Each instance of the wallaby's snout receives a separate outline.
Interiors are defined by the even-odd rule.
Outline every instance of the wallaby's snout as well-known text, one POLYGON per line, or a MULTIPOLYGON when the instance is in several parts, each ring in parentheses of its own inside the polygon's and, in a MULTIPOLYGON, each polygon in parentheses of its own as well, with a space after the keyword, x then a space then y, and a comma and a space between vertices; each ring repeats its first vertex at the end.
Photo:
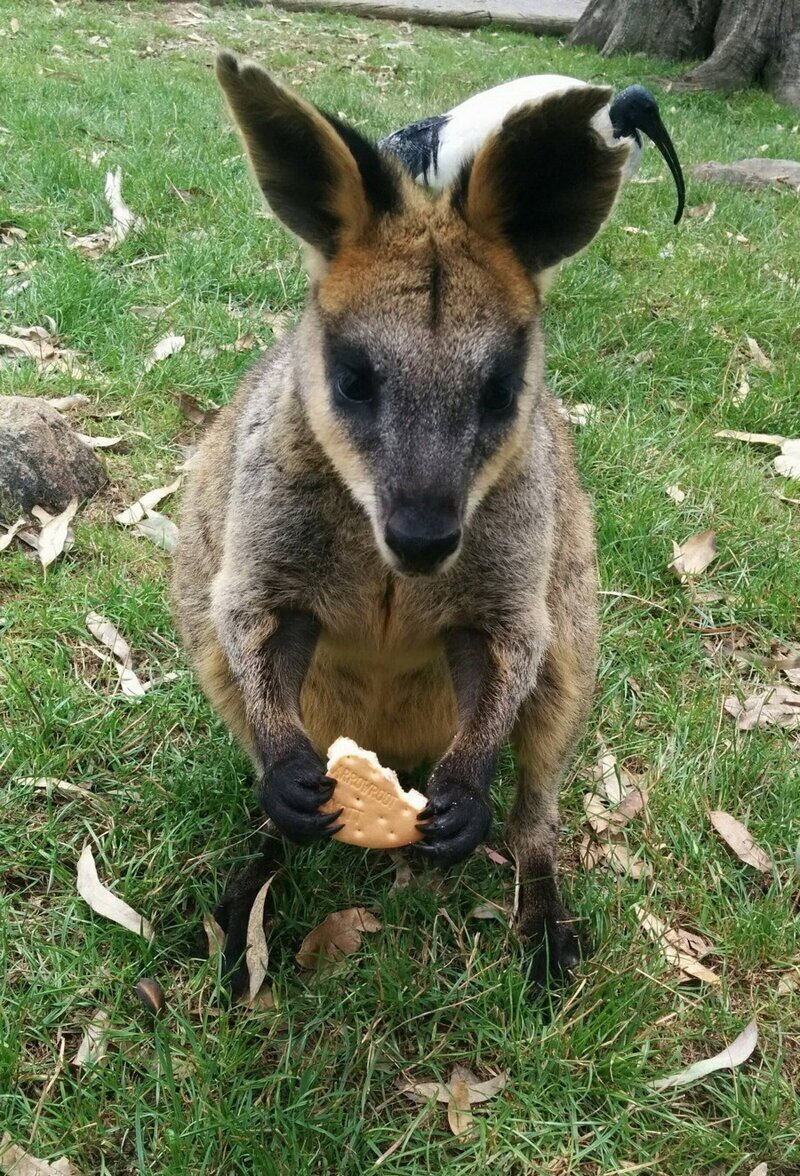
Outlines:
POLYGON ((462 531, 457 511, 450 503, 421 499, 419 501, 395 506, 387 518, 384 535, 386 544, 398 562, 398 570, 410 575, 429 575, 444 569, 450 557, 454 556, 460 547, 462 531))

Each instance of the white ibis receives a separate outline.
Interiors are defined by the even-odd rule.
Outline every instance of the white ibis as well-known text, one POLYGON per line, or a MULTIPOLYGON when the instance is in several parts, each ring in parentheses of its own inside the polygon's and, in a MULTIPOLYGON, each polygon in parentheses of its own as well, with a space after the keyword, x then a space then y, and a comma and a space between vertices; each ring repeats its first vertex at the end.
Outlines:
MULTIPOLYGON (((397 156, 419 182, 437 190, 447 187, 455 180, 463 164, 473 156, 487 137, 500 126, 509 112, 524 104, 537 102, 550 95, 588 84, 578 79, 552 73, 518 78, 477 94, 446 113, 409 124, 380 140, 379 146, 397 156)), ((654 142, 670 169, 677 189, 678 205, 674 223, 678 223, 683 213, 685 198, 684 180, 677 154, 662 119, 654 96, 641 85, 632 85, 615 96, 611 103, 595 116, 593 123, 601 134, 631 139, 633 143, 625 174, 626 180, 637 170, 642 148, 641 131, 654 142)))

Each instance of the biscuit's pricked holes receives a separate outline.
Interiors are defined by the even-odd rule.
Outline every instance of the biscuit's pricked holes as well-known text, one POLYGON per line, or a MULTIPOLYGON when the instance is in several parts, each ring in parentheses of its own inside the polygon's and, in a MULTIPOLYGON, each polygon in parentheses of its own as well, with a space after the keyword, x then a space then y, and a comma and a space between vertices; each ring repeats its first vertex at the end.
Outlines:
POLYGON ((329 747, 327 775, 337 782, 331 798, 320 808, 323 813, 343 810, 340 819, 343 826, 334 836, 336 840, 366 848, 383 849, 405 846, 420 840, 422 835, 416 824, 419 814, 428 802, 417 790, 404 791, 394 771, 381 766, 375 753, 361 748, 351 739, 342 736, 329 747))

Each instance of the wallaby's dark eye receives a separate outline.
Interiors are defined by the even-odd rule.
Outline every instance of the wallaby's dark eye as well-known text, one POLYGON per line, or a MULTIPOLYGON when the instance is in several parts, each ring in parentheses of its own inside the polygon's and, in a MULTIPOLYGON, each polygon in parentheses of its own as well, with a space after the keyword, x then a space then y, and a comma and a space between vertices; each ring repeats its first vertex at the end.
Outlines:
POLYGON ((340 368, 335 375, 334 384, 337 397, 345 401, 364 403, 370 401, 374 395, 374 380, 371 372, 367 370, 358 370, 351 368, 340 368))
POLYGON ((523 385, 523 379, 518 376, 506 376, 493 379, 485 388, 482 401, 483 408, 489 414, 500 415, 510 412, 523 385))

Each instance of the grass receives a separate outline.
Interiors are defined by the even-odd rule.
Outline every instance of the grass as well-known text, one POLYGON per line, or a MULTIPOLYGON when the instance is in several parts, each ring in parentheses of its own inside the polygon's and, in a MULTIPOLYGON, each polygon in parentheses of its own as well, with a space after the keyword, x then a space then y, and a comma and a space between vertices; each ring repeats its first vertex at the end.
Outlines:
MULTIPOLYGON (((26 326, 52 316, 63 342, 85 354, 81 381, 24 367, 0 370, 3 393, 53 396, 80 389, 119 420, 86 422, 86 431, 125 433, 128 450, 107 453, 110 487, 78 514, 73 549, 46 574, 15 545, 0 556, 0 954, 0 1128, 39 1157, 68 1156, 83 1174, 422 1173, 683 1174, 798 1173, 798 993, 777 996, 778 980, 800 957, 791 856, 799 833, 800 763, 796 738, 775 730, 738 735, 720 707, 726 695, 758 688, 763 675, 711 657, 704 643, 731 625, 747 631, 757 651, 800 636, 800 513, 771 492, 800 496, 798 485, 774 479, 766 452, 713 438, 722 427, 800 436, 798 317, 800 205, 791 191, 750 194, 690 182, 689 205, 716 199, 716 215, 671 226, 675 198, 655 151, 647 151, 642 174, 660 182, 628 186, 610 227, 559 279, 546 314, 550 380, 561 397, 597 410, 577 436, 583 476, 596 502, 603 590, 604 622, 601 677, 592 721, 564 793, 564 886, 595 947, 566 995, 532 1003, 522 983, 520 948, 502 924, 467 918, 477 901, 510 901, 510 871, 478 855, 435 887, 423 876, 396 894, 389 860, 336 845, 294 854, 271 937, 275 1009, 248 1014, 220 1004, 216 962, 207 961, 201 919, 254 845, 246 764, 201 697, 177 649, 166 603, 167 556, 113 525, 113 513, 146 489, 170 481, 191 433, 175 402, 179 392, 223 404, 253 357, 223 347, 250 333, 269 344, 271 315, 301 307, 305 285, 298 249, 259 209, 209 71, 215 42, 257 55, 313 99, 377 135, 505 78, 547 69, 621 85, 678 71, 640 58, 611 60, 503 31, 463 33, 235 8, 1 1, 4 59, 0 215, 29 234, 0 252, 0 262, 33 261, 28 288, 6 300, 8 320, 26 326), (581 793, 601 743, 652 774, 650 814, 631 836, 654 872, 638 882, 580 868, 581 793), (458 1061, 485 1075, 507 1068, 509 1085, 478 1117, 476 1138, 461 1145, 448 1134, 443 1108, 414 1107, 397 1092, 398 1080, 443 1080, 458 1061), (309 982, 292 959, 305 932, 328 913, 357 903, 377 910, 385 926, 332 978, 309 982), (720 989, 681 987, 637 926, 637 902, 711 940, 720 989), (92 608, 115 620, 147 671, 179 675, 138 702, 115 693, 106 669, 85 651, 84 616, 92 608), (157 924, 152 946, 92 914, 75 892, 75 863, 88 836, 102 877, 157 924), (112 254, 91 262, 65 247, 63 231, 90 232, 105 224, 103 170, 122 166, 125 198, 145 225, 112 254), (755 1015, 761 1042, 750 1063, 681 1092, 649 1093, 647 1082, 727 1043, 755 1015), (721 554, 705 578, 724 598, 697 604, 666 570, 672 543, 709 526, 716 530, 721 554), (708 825, 707 809, 724 807, 745 822, 778 864, 764 883, 727 853, 708 825), (89 1073, 69 1064, 95 1008, 110 1014, 109 1054, 89 1073), (737 404, 735 351, 750 334, 775 361, 775 372, 751 368, 749 397, 737 404), (141 975, 155 977, 167 991, 168 1013, 156 1026, 132 996, 141 975), (90 786, 92 799, 45 795, 21 780, 49 776, 90 786), (168 330, 187 336, 183 352, 146 371, 144 357, 168 330), (688 494, 678 506, 664 492, 675 482, 688 494), (170 187, 206 192, 185 202, 170 187)), ((798 156, 797 115, 752 92, 733 96, 660 94, 683 163, 756 155, 798 156)))

